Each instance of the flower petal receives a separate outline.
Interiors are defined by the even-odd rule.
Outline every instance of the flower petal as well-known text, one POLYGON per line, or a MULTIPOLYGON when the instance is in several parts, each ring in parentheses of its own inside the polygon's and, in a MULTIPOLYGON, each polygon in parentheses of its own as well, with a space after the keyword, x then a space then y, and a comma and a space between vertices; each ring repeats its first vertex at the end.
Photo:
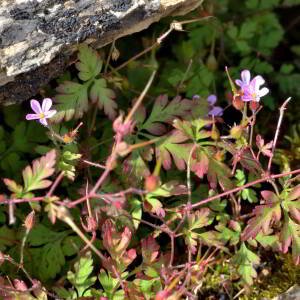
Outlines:
POLYGON ((269 89, 265 87, 260 90, 259 91, 258 95, 260 96, 258 97, 262 97, 269 93, 269 89))
POLYGON ((252 86, 253 86, 255 91, 257 92, 259 89, 259 87, 265 83, 265 80, 262 78, 263 77, 259 75, 254 78, 253 79, 250 84, 252 86))
POLYGON ((46 112, 45 111, 45 116, 46 118, 50 118, 54 116, 57 112, 56 110, 50 110, 46 112))
POLYGON ((40 104, 37 100, 33 99, 30 101, 30 104, 33 111, 37 114, 40 114, 42 111, 40 104))
POLYGON ((250 81, 251 75, 249 70, 245 70, 241 72, 241 77, 243 84, 248 85, 249 85, 250 81))
POLYGON ((214 105, 216 103, 217 99, 216 95, 211 94, 213 95, 208 96, 207 100, 210 105, 214 105))
POLYGON ((216 106, 208 113, 209 116, 213 116, 218 117, 223 115, 223 108, 216 106))
POLYGON ((235 81, 235 82, 238 86, 242 87, 244 85, 242 81, 238 79, 236 80, 235 81))
POLYGON ((27 114, 26 116, 26 120, 29 120, 40 119, 40 115, 38 114, 27 114))
POLYGON ((42 103, 42 110, 44 113, 50 110, 50 109, 52 105, 52 100, 49 98, 45 98, 42 103))
POLYGON ((42 118, 39 120, 42 125, 47 126, 48 124, 46 118, 42 118))

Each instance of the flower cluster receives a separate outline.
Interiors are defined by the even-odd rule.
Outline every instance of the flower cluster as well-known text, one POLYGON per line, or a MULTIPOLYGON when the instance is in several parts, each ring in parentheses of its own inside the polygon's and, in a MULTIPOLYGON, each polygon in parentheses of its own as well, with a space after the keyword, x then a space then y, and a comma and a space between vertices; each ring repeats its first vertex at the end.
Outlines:
POLYGON ((235 81, 237 85, 241 88, 241 99, 246 102, 250 101, 259 102, 261 97, 262 97, 269 93, 269 89, 265 87, 261 88, 261 87, 265 82, 265 80, 259 75, 255 77, 250 81, 251 77, 250 72, 249 70, 245 70, 241 72, 241 80, 237 80, 235 81))

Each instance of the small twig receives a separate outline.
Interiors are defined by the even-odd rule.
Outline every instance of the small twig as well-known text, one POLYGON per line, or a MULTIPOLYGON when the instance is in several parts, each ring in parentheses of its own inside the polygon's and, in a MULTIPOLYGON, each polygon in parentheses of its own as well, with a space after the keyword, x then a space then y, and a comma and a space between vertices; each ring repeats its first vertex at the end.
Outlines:
POLYGON ((104 73, 106 73, 109 65, 110 59, 112 55, 113 50, 115 47, 115 40, 113 40, 111 44, 110 51, 109 49, 109 53, 104 69, 104 73))
POLYGON ((275 151, 278 137, 279 133, 279 132, 283 118, 284 112, 288 103, 291 99, 291 97, 289 97, 282 105, 279 110, 280 110, 280 114, 279 117, 275 134, 272 146, 272 154, 269 159, 268 168, 268 173, 270 172, 272 161, 275 151))
POLYGON ((56 212, 56 214, 57 218, 69 225, 76 233, 86 244, 90 249, 94 251, 95 254, 99 256, 102 261, 106 261, 106 257, 95 247, 81 231, 74 222, 69 214, 68 210, 65 207, 61 206, 53 206, 56 212))
POLYGON ((132 117, 138 108, 144 98, 150 87, 153 81, 156 74, 157 70, 154 70, 151 75, 151 76, 148 81, 148 82, 143 91, 136 102, 135 103, 133 107, 128 114, 124 122, 124 124, 125 124, 130 121, 132 117))
POLYGON ((180 22, 176 21, 175 21, 170 24, 170 28, 163 34, 158 38, 157 39, 155 43, 148 48, 139 53, 122 64, 116 68, 112 70, 113 71, 107 74, 109 75, 114 72, 114 73, 121 69, 127 65, 134 60, 138 58, 146 53, 150 51, 154 48, 159 46, 166 37, 174 30, 178 30, 178 28, 182 25, 195 22, 202 21, 212 18, 214 17, 212 16, 206 16, 208 17, 203 17, 185 21, 180 22))
POLYGON ((98 168, 105 169, 106 167, 106 166, 91 162, 87 160, 80 160, 83 162, 87 164, 98 168))
POLYGON ((177 90, 177 96, 180 92, 180 90, 187 76, 187 75, 189 72, 191 68, 193 61, 194 60, 190 59, 189 63, 185 72, 181 80, 178 85, 177 90))
POLYGON ((300 173, 300 169, 299 169, 285 173, 282 173, 274 175, 270 175, 268 178, 266 177, 261 178, 253 181, 244 185, 225 192, 208 198, 198 203, 193 204, 189 207, 186 209, 190 209, 193 208, 193 209, 206 203, 208 203, 218 198, 220 198, 229 195, 229 194, 239 192, 239 191, 257 184, 262 182, 267 181, 271 178, 272 179, 274 179, 290 175, 300 173))
POLYGON ((64 173, 63 170, 55 180, 47 194, 46 197, 51 197, 52 194, 55 189, 64 176, 64 173))

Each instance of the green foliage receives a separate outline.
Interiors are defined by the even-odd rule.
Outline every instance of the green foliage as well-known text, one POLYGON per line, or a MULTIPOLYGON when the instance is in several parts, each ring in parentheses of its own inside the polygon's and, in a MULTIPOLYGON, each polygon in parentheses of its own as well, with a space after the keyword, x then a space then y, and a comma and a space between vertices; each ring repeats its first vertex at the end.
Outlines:
POLYGON ((79 261, 75 263, 74 268, 75 272, 69 271, 68 270, 67 278, 76 289, 77 291, 77 296, 75 293, 72 298, 72 299, 76 299, 77 297, 88 296, 92 296, 91 291, 87 289, 94 284, 96 280, 96 276, 90 277, 91 272, 92 274, 93 268, 93 261, 90 252, 86 252, 85 256, 81 257, 79 261))
POLYGON ((64 82, 57 87, 57 91, 59 94, 55 97, 58 103, 55 108, 56 108, 58 112, 52 119, 59 123, 64 119, 68 121, 74 118, 78 119, 82 117, 84 113, 88 111, 89 103, 89 99, 99 107, 99 109, 104 109, 105 114, 111 119, 116 118, 116 112, 117 104, 114 102, 115 94, 112 90, 107 88, 106 80, 98 77, 101 71, 103 62, 96 51, 84 44, 79 46, 78 58, 79 62, 75 64, 78 71, 79 71, 78 76, 82 83, 67 81, 64 82))
MULTIPOLYGON (((258 276, 256 266, 272 251, 286 253, 291 251, 294 264, 300 264, 300 189, 296 175, 290 174, 281 178, 273 176, 277 168, 268 169, 268 161, 273 155, 271 138, 276 127, 275 112, 285 97, 290 96, 297 101, 299 94, 299 44, 292 20, 285 20, 284 7, 296 2, 285 0, 210 1, 206 0, 198 11, 183 19, 205 17, 198 22, 186 22, 182 32, 171 32, 175 36, 163 40, 158 51, 155 47, 129 63, 125 68, 118 68, 124 60, 136 54, 167 29, 163 22, 150 27, 141 40, 135 36, 115 41, 111 49, 95 50, 85 44, 79 45, 76 63, 64 74, 40 92, 45 96, 52 96, 58 113, 53 117, 48 128, 33 121, 25 122, 26 106, 2 107, 0 130, 0 171, 7 194, 0 194, 0 286, 10 280, 14 298, 34 299, 28 292, 19 293, 15 280, 17 276, 33 284, 31 278, 39 280, 56 298, 73 299, 88 297, 126 300, 185 297, 187 292, 199 297, 211 274, 220 278, 217 290, 224 289, 232 299, 238 291, 248 290, 258 276), (242 70, 249 69, 252 77, 261 74, 271 92, 258 103, 247 103, 240 111, 237 105, 238 95, 229 95, 230 84, 224 70, 226 65, 234 83, 242 70), (157 70, 153 83, 133 116, 128 115, 154 69, 157 70), (233 126, 241 129, 241 137, 234 139, 228 134, 233 126), (222 115, 211 117, 215 106, 226 107, 222 115), (217 94, 218 102, 214 104, 208 102, 207 96, 217 94), (238 275, 239 281, 234 280, 229 273, 232 265, 238 275), (147 183, 149 178, 156 179, 150 192, 147 183), (35 219, 28 220, 30 210, 35 210, 35 219), (121 61, 113 61, 119 48, 121 61), (264 184, 264 190, 257 184, 258 180, 264 184), (110 51, 115 55, 108 59, 110 51), (120 118, 116 119, 120 107, 120 118)), ((288 105, 281 130, 291 129, 284 139, 276 141, 279 146, 273 159, 285 172, 300 167, 300 137, 297 123, 300 115, 299 107, 294 103, 290 114, 288 105)), ((46 299, 46 289, 31 288, 37 299, 46 299)))
POLYGON ((248 249, 244 243, 242 243, 240 248, 238 252, 232 257, 232 263, 236 266, 238 270, 237 270, 240 275, 245 282, 249 285, 253 285, 253 278, 257 278, 257 273, 253 265, 254 264, 259 264, 260 260, 258 256, 254 253, 248 249))

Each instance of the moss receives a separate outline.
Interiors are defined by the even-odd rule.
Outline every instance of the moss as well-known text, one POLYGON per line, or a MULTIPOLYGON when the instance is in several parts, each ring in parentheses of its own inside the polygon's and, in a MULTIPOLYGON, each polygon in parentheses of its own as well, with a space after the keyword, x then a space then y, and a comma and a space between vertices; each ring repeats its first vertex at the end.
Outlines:
POLYGON ((287 254, 285 255, 281 254, 276 256, 276 260, 271 267, 271 271, 269 275, 265 277, 259 276, 258 281, 253 285, 250 296, 244 296, 238 299, 245 300, 256 300, 260 299, 265 298, 271 299, 281 294, 287 290, 292 286, 300 282, 300 267, 294 265, 291 254, 287 254))
MULTIPOLYGON (((291 254, 278 254, 280 255, 275 255, 273 261, 269 261, 264 269, 258 272, 259 274, 257 279, 251 287, 248 295, 242 294, 236 299, 243 300, 259 300, 264 298, 271 299, 285 292, 292 286, 300 283, 300 266, 295 266, 293 262, 291 254), (267 276, 262 275, 267 269, 269 273, 267 276)), ((224 261, 223 263, 219 264, 216 270, 210 270, 205 276, 205 280, 204 280, 199 293, 199 299, 207 299, 207 297, 214 295, 219 295, 225 282, 230 282, 234 290, 231 296, 235 296, 243 287, 239 284, 237 275, 234 269, 232 269, 230 265, 224 261)))

